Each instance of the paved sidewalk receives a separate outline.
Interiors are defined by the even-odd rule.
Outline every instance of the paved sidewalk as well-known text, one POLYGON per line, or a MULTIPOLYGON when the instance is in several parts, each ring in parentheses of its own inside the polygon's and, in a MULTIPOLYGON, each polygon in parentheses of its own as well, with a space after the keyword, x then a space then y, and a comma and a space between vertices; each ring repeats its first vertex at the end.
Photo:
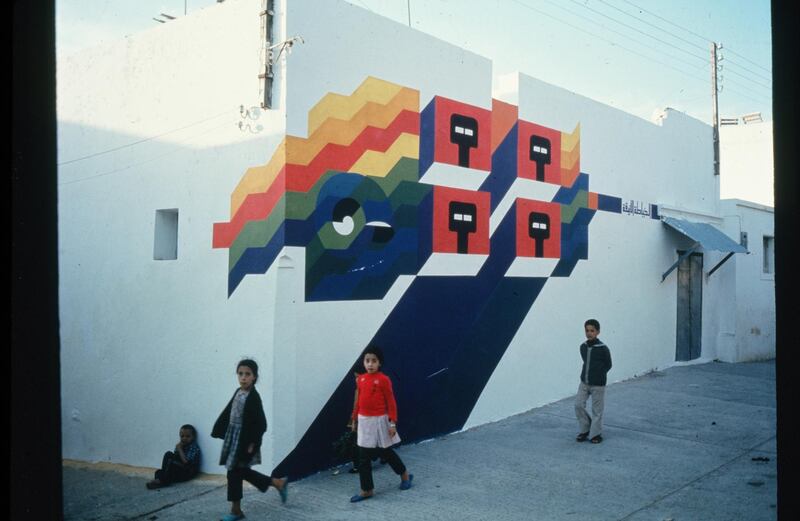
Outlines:
MULTIPOLYGON (((255 488, 246 488, 242 505, 248 520, 497 520, 756 521, 777 519, 775 363, 771 361, 739 364, 711 363, 674 367, 608 386, 603 444, 575 443, 576 426, 572 397, 498 422, 416 445, 400 447, 399 454, 415 477, 413 489, 398 491, 399 480, 386 465, 375 469, 376 497, 354 505, 348 498, 358 490, 358 476, 327 471, 291 484, 288 504, 282 505, 274 489, 262 495, 255 488)), ((219 520, 228 510, 224 476, 204 476, 191 482, 149 492, 144 485, 152 474, 152 469, 64 462, 64 519, 89 521, 144 520, 150 521, 219 520)))

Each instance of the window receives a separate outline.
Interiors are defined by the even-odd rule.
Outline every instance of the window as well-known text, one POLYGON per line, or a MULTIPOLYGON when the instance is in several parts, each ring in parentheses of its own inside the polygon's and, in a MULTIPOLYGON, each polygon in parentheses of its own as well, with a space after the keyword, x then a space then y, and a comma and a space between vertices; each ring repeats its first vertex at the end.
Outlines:
POLYGON ((768 236, 763 236, 763 274, 774 274, 774 237, 768 236))
POLYGON ((177 260, 178 220, 178 209, 164 209, 162 210, 156 210, 155 225, 154 251, 153 256, 154 260, 177 260))

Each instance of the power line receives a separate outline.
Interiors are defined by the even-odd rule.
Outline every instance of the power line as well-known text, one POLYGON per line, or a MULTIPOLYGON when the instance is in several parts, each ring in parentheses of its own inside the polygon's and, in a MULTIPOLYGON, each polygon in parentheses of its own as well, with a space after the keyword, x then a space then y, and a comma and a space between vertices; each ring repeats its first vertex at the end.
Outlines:
MULTIPOLYGON (((545 1, 558 8, 572 15, 586 20, 595 25, 599 25, 600 27, 625 38, 633 41, 640 45, 656 51, 661 54, 680 62, 692 68, 696 67, 682 59, 666 53, 661 49, 643 42, 630 36, 600 24, 596 21, 573 11, 557 3, 550 0, 545 0, 545 1)), ((709 60, 705 59, 702 66, 709 65, 709 60)))
POLYGON ((771 105, 767 101, 763 99, 758 99, 754 97, 745 94, 739 91, 732 89, 728 89, 723 92, 729 92, 741 97, 745 98, 758 104, 771 105))
MULTIPOLYGON (((62 182, 58 183, 59 186, 69 185, 110 175, 138 166, 149 163, 156 160, 173 154, 180 151, 182 149, 174 149, 151 157, 142 161, 131 163, 125 166, 109 171, 85 177, 62 182)), ((176 146, 190 140, 209 133, 230 124, 230 122, 226 122, 189 137, 174 144, 176 146)))
POLYGON ((665 33, 672 37, 684 42, 694 47, 696 47, 702 50, 705 50, 705 48, 695 43, 694 43, 675 35, 664 29, 643 19, 629 13, 609 3, 604 0, 597 0, 600 2, 618 11, 647 25, 665 33))
POLYGON ((225 111, 210 117, 190 124, 179 128, 175 129, 153 136, 116 147, 59 163, 56 166, 63 166, 95 157, 120 150, 160 138, 161 137, 198 125, 217 118, 221 116, 229 113, 229 111, 225 111))
POLYGON ((660 64, 706 84, 708 83, 708 79, 703 79, 688 73, 669 64, 654 59, 613 41, 596 34, 583 28, 563 20, 549 13, 542 11, 522 2, 521 0, 512 0, 516 3, 528 9, 553 19, 567 26, 575 29, 619 48, 643 58, 651 62, 660 64))
MULTIPOLYGON (((700 46, 678 36, 672 34, 658 26, 650 23, 634 15, 628 13, 611 4, 604 0, 597 0, 600 2, 616 10, 645 24, 668 34, 673 37, 697 48, 702 49, 700 46)), ((633 27, 618 21, 614 18, 593 9, 584 4, 580 4, 590 10, 625 26, 633 29, 643 34, 648 34, 633 27)), ((750 78, 735 71, 729 71, 733 74, 735 74, 745 79, 766 88, 771 88, 770 86, 762 84, 750 78)), ((757 73, 746 68, 729 60, 729 63, 734 63, 738 67, 743 69, 767 81, 771 81, 770 79, 764 78, 757 73)), ((664 41, 654 37, 651 35, 647 35, 663 43, 664 41)), ((674 46, 673 47, 685 52, 689 52, 674 46)), ((699 56, 689 53, 693 56, 699 58, 699 56)), ((579 3, 575 0, 571 0, 575 3, 579 3)))
POLYGON ((690 30, 656 14, 641 7, 633 3, 628 0, 622 0, 625 2, 639 10, 647 13, 663 21, 668 23, 673 26, 685 31, 703 40, 708 44, 714 40, 698 34, 690 30))
MULTIPOLYGON (((728 70, 729 73, 738 76, 759 86, 768 89, 772 88, 754 79, 742 74, 735 70, 728 70)), ((591 8, 584 4, 578 4, 582 5, 588 9, 593 12, 627 27, 635 30, 643 34, 647 34, 627 24, 620 22, 614 18, 604 14, 596 10, 591 8)), ((652 35, 647 35, 663 43, 666 43, 671 46, 684 52, 689 52, 677 47, 667 43, 662 40, 658 38, 653 37, 652 35)), ((629 14, 609 4, 604 0, 599 0, 599 1, 616 9, 624 14, 629 14)), ((653 24, 648 24, 650 23, 646 22, 647 24, 660 30, 663 30, 653 24)), ((678 38, 694 46, 698 46, 681 38, 678 38)), ((740 68, 747 70, 746 68, 735 63, 736 67, 742 67, 740 68)), ((645 21, 638 18, 632 15, 628 15, 631 16, 644 22, 645 21)), ((693 56, 699 58, 698 56, 691 53, 688 53, 693 56)), ((663 18, 659 17, 665 21, 672 23, 667 20, 663 18)), ((571 0, 575 3, 579 3, 575 0, 571 0)), ((752 93, 754 94, 758 96, 758 94, 752 93)), ((736 92, 740 95, 741 93, 736 92)), ((676 25, 675 23, 671 25, 676 25)), ((750 71, 751 73, 754 71, 750 71)))
MULTIPOLYGON (((727 59, 725 62, 735 64, 735 66, 747 71, 753 75, 760 78, 765 80, 771 83, 772 81, 771 77, 766 77, 744 66, 739 64, 733 60, 727 59)), ((723 46, 723 55, 727 52, 731 52, 733 54, 737 54, 723 46)))
MULTIPOLYGON (((685 27, 675 23, 670 20, 660 16, 657 14, 641 7, 628 0, 621 0, 634 7, 642 12, 646 12, 652 16, 703 40, 708 43, 714 41, 714 39, 701 35, 685 27)), ((735 55, 770 74, 771 74, 771 70, 764 67, 725 46, 725 50, 735 55)))
POLYGON ((771 90, 771 86, 761 83, 734 70, 728 70, 729 73, 732 74, 739 76, 742 78, 747 80, 763 88, 771 90))
MULTIPOLYGON (((745 91, 749 93, 750 95, 758 97, 762 101, 771 101, 771 98, 759 93, 750 90, 744 85, 736 81, 731 79, 726 79, 728 80, 723 80, 723 84, 731 83, 741 88, 745 91)), ((733 90, 734 93, 747 97, 745 94, 737 90, 733 90)), ((751 98, 751 100, 756 101, 755 99, 751 98)))
POLYGON ((691 56, 705 61, 706 58, 695 54, 682 48, 676 46, 666 41, 656 37, 641 30, 618 20, 577 1, 578 0, 570 0, 573 2, 593 12, 611 20, 619 24, 631 29, 657 41, 681 51, 691 56))
POLYGON ((771 70, 764 67, 753 61, 748 59, 740 54, 730 49, 726 49, 728 53, 729 52, 752 64, 753 65, 762 69, 771 75, 772 71, 771 70))

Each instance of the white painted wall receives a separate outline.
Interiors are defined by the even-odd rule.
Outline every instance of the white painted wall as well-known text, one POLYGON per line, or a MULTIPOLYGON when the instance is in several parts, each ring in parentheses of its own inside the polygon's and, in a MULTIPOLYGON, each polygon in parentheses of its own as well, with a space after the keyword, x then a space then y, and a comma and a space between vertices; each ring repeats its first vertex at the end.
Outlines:
MULTIPOLYGON (((227 250, 211 249, 212 223, 229 220, 229 195, 248 167, 265 164, 284 135, 285 111, 261 112, 259 120, 247 122, 264 127, 259 134, 239 130, 240 106, 259 105, 260 1, 242 0, 216 5, 136 35, 69 57, 58 63, 59 244, 63 450, 64 458, 158 466, 164 451, 173 448, 182 422, 197 426, 206 471, 218 472, 219 442, 209 437, 211 426, 236 386, 235 365, 242 356, 253 356, 262 366, 262 380, 268 383, 272 370, 276 266, 265 277, 248 278, 230 300, 227 296, 227 250), (178 258, 173 261, 153 261, 155 210, 179 209, 178 258)), ((278 84, 275 98, 281 107, 283 91, 278 84)), ((271 437, 266 438, 265 455, 271 455, 271 437)), ((273 403, 265 395, 268 415, 273 403)))
MULTIPOLYGON (((725 351, 718 353, 721 360, 737 362, 770 359, 775 357, 775 273, 764 273, 763 266, 764 257, 763 240, 765 236, 774 238, 774 212, 772 208, 746 201, 731 199, 722 201, 722 208, 725 216, 726 230, 731 237, 738 237, 740 232, 747 232, 749 254, 738 254, 728 261, 734 265, 728 268, 728 277, 735 277, 735 292, 735 306, 733 312, 734 320, 732 330, 735 340, 725 351)), ((780 247, 779 239, 776 248, 780 247)))
MULTIPOLYGON (((420 91, 420 111, 437 95, 487 108, 491 107, 491 61, 345 2, 294 0, 287 5, 287 36, 302 36, 305 43, 295 45, 288 59, 287 86, 287 134, 307 138, 308 111, 328 93, 350 95, 369 75, 420 91)), ((302 249, 286 248, 296 268, 279 272, 281 277, 292 278, 285 284, 296 291, 291 298, 295 336, 291 341, 296 353, 281 369, 285 379, 296 383, 296 407, 283 406, 286 421, 275 429, 288 429, 277 452, 287 454, 310 425, 361 351, 374 335, 411 281, 411 276, 400 277, 383 301, 303 302, 305 255, 302 249)))
POLYGON ((774 206, 774 170, 772 121, 733 125, 724 125, 720 127, 720 164, 721 180, 720 195, 723 199, 736 198, 750 201, 768 206, 774 206))
POLYGON ((580 122, 581 140, 581 171, 590 174, 590 190, 598 192, 652 202, 678 209, 713 214, 717 211, 718 181, 713 174, 713 150, 709 151, 708 143, 712 136, 710 126, 679 112, 667 108, 656 124, 523 74, 501 78, 502 88, 496 87, 496 97, 518 102, 520 118, 570 133, 580 122))
MULTIPOLYGON (((585 340, 583 322, 594 317, 602 324, 600 338, 610 346, 614 365, 609 375, 610 383, 674 362, 677 306, 676 272, 661 283, 661 275, 677 258, 676 249, 689 247, 691 243, 656 220, 597 211, 589 226, 589 259, 580 262, 569 278, 549 278, 474 409, 467 426, 493 421, 569 396, 577 389, 581 364, 578 347, 585 340)), ((580 123, 581 172, 588 173, 590 190, 630 200, 664 204, 672 208, 695 208, 700 212, 713 212, 716 207, 716 181, 713 177, 710 127, 679 112, 668 111, 658 125, 524 75, 502 77, 496 83, 495 95, 519 106, 519 118, 570 132, 580 123)))

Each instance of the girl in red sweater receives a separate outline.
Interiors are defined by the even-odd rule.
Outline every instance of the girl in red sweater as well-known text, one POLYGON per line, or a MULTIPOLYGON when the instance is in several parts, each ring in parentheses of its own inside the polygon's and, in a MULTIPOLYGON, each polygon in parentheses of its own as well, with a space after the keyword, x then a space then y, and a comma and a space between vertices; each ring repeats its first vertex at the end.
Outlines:
POLYGON ((352 430, 357 433, 357 444, 359 448, 360 460, 358 465, 361 489, 360 493, 351 497, 350 502, 358 502, 374 496, 371 462, 374 457, 380 456, 387 461, 394 472, 401 477, 400 490, 410 489, 414 474, 409 474, 404 464, 391 447, 397 444, 401 441, 397 433, 397 408, 392 389, 391 380, 379 370, 383 362, 383 352, 378 346, 370 345, 363 351, 363 362, 367 373, 357 376, 357 399, 355 403, 352 418, 352 430))

